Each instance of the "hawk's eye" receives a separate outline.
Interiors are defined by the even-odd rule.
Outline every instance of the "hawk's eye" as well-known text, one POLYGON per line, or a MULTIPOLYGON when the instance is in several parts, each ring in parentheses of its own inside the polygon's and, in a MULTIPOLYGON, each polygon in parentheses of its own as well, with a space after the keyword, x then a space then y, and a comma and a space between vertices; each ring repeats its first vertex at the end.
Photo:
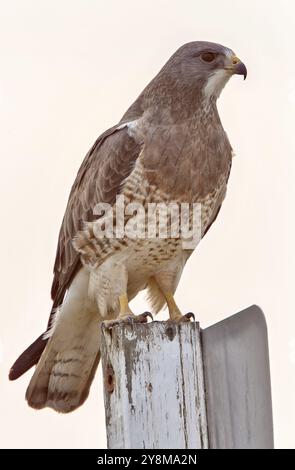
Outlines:
POLYGON ((216 57, 216 54, 212 52, 205 52, 201 54, 201 58, 204 62, 208 63, 213 62, 216 57))

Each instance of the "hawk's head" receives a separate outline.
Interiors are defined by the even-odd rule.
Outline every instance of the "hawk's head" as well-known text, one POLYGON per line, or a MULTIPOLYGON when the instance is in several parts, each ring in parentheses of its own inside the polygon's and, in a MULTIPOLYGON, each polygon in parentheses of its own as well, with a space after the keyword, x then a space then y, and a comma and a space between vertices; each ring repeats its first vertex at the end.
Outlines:
POLYGON ((178 80, 188 81, 198 84, 206 97, 210 97, 217 98, 228 80, 233 74, 243 75, 245 80, 247 75, 247 71, 246 67, 235 54, 232 50, 219 44, 209 42, 195 41, 186 44, 179 48, 166 64, 164 68, 168 69, 175 74, 176 73, 178 80))

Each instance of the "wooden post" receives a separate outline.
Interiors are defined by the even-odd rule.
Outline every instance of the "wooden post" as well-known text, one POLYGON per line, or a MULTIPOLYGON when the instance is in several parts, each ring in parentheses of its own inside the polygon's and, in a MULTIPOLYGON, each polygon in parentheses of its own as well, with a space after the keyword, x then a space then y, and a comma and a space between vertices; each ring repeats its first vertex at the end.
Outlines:
POLYGON ((262 311, 255 305, 200 332, 198 323, 155 322, 147 324, 120 325, 110 329, 102 327, 101 343, 108 449, 195 449, 210 448, 245 449, 273 448, 273 436, 271 390, 266 322, 262 311))
POLYGON ((101 337, 101 348, 104 383, 104 394, 108 445, 109 449, 195 449, 208 448, 208 444, 203 369, 199 323, 187 323, 177 324, 170 322, 154 322, 147 324, 118 325, 110 329, 102 326, 101 337))

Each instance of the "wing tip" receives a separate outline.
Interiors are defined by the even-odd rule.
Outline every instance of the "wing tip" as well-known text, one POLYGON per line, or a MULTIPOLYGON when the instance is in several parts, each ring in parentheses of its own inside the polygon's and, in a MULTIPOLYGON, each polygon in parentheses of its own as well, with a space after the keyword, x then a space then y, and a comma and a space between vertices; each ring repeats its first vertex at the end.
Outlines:
POLYGON ((9 371, 8 377, 11 382, 17 379, 30 369, 33 366, 38 362, 41 355, 47 343, 48 339, 44 337, 44 333, 38 337, 18 358, 11 367, 9 371))
POLYGON ((14 368, 15 367, 11 367, 11 369, 9 371, 8 377, 10 381, 13 381, 17 379, 20 375, 18 375, 14 368))

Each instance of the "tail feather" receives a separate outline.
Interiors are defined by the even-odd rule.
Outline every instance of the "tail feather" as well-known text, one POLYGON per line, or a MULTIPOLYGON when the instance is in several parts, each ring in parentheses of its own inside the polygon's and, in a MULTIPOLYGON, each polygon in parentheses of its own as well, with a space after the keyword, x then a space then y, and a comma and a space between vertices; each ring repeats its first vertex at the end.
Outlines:
POLYGON ((83 267, 76 275, 71 284, 63 303, 52 310, 48 329, 19 357, 10 370, 9 379, 15 380, 33 365, 37 365, 26 392, 26 398, 29 405, 34 408, 39 409, 46 407, 50 407, 59 412, 67 413, 79 407, 86 399, 100 359, 99 330, 99 323, 101 319, 95 301, 89 297, 89 272, 83 267))
POLYGON ((99 362, 100 355, 99 346, 99 333, 98 316, 92 313, 84 313, 70 322, 68 318, 57 322, 55 329, 41 357, 27 390, 26 397, 29 405, 34 408, 39 409, 46 407, 50 407, 59 412, 67 413, 79 407, 86 399, 99 362))

